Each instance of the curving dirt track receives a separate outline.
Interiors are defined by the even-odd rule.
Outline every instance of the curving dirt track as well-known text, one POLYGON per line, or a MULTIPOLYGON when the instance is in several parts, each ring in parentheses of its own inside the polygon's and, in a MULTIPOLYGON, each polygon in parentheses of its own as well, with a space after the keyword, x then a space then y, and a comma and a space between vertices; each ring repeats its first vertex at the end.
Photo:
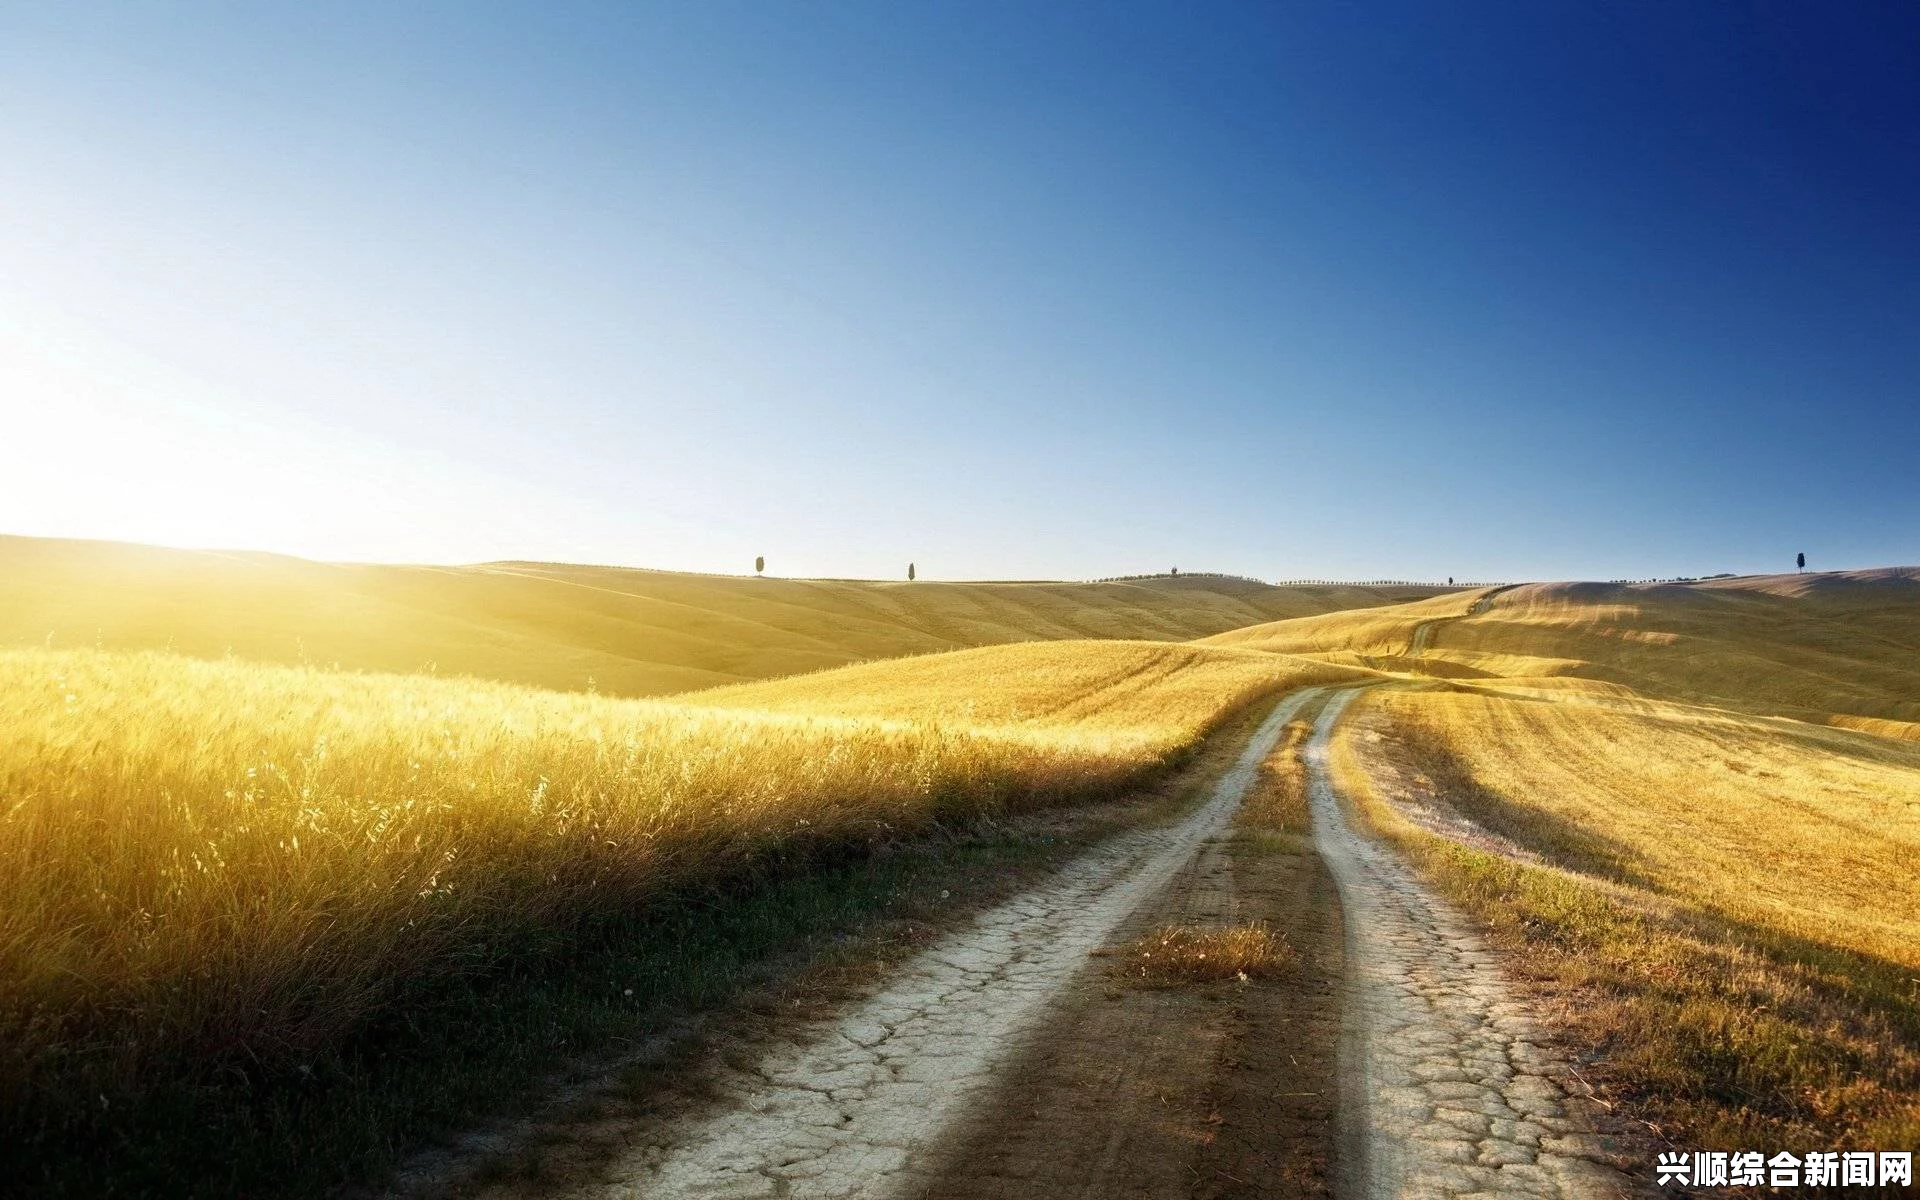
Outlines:
POLYGON ((1128 833, 1087 854, 1043 886, 989 912, 910 962, 888 985, 844 1016, 809 1030, 756 1064, 731 1070, 715 1083, 715 1114, 675 1122, 608 1166, 596 1183, 547 1195, 646 1197, 885 1197, 910 1195, 936 1185, 933 1145, 953 1128, 1043 1022, 1057 994, 1142 901, 1162 891, 1206 839, 1222 830, 1287 720, 1318 693, 1312 688, 1281 701, 1202 807, 1172 827, 1128 833))
POLYGON ((1420 657, 1430 648, 1433 631, 1437 626, 1473 617, 1487 612, 1496 597, 1518 585, 1500 585, 1489 589, 1472 603, 1466 612, 1457 616, 1435 618, 1421 622, 1414 627, 1405 653, 1406 657, 1420 657))
POLYGON ((1354 1197, 1471 1196, 1613 1197, 1638 1194, 1641 1189, 1613 1166, 1612 1152, 1571 1100, 1565 1083, 1572 1075, 1506 983, 1495 958, 1461 915, 1426 891, 1392 850, 1351 828, 1327 770, 1327 749, 1340 715, 1358 689, 1338 692, 1325 704, 1305 753, 1318 848, 1337 882, 1347 918, 1349 964, 1341 1044, 1341 1194, 1354 1197))
POLYGON ((1117 836, 915 956, 865 999, 826 1018, 795 1021, 744 1060, 718 1063, 704 1093, 615 1132, 612 1151, 559 1174, 460 1189, 488 1200, 685 1197, 1007 1200, 1142 1198, 1484 1196, 1606 1197, 1638 1194, 1567 1093, 1568 1072, 1508 988, 1492 956, 1457 914, 1426 892, 1389 848, 1350 827, 1325 763, 1336 722, 1358 690, 1307 689, 1284 698, 1259 726, 1199 808, 1174 824, 1117 836), (1288 938, 1300 962, 1282 977, 1141 990, 1121 978, 1107 949, 1165 923, 1209 925, 1259 920, 1288 938), (1240 831, 1230 819, 1287 722, 1320 709, 1305 753, 1314 842, 1240 831))

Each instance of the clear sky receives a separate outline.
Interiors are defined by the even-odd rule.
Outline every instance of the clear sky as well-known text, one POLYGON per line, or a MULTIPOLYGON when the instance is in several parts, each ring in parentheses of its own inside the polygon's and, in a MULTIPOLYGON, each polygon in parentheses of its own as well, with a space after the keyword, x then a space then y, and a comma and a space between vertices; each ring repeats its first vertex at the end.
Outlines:
POLYGON ((1920 11, 1905 3, 990 4, 20 4, 0 3, 0 531, 275 549, 316 557, 437 561, 538 557, 695 569, 894 577, 1081 577, 1179 567, 1277 577, 1603 578, 1782 569, 1803 549, 1816 568, 1920 562, 1920 11))

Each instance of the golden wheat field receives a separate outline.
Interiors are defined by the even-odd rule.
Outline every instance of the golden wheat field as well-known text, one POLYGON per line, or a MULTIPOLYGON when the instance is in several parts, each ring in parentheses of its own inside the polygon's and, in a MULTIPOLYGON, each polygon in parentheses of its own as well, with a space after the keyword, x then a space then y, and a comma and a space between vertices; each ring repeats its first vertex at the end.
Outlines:
POLYGON ((923 722, 949 727, 1043 736, 1051 742, 1125 747, 1127 752, 1164 753, 1168 747, 1190 744, 1196 716, 1236 710, 1281 686, 1359 676, 1361 672, 1300 657, 1185 644, 1061 642, 984 648, 852 667, 829 673, 699 692, 680 697, 687 703, 733 710, 923 722))
POLYGON ((1453 692, 1385 693, 1376 698, 1388 716, 1416 719, 1462 754, 1479 786, 1516 804, 1509 819, 1521 843, 1606 862, 1607 870, 1719 914, 1920 968, 1920 780, 1920 745, 1806 723, 1573 690, 1542 700, 1538 691, 1485 687, 1453 692))
POLYGON ((1422 624, 1464 617, 1486 591, 1482 589, 1449 593, 1421 600, 1370 609, 1307 615, 1249 626, 1205 638, 1207 644, 1286 653, 1343 656, 1376 656, 1402 659, 1410 655, 1422 624))
POLYGON ((1435 626, 1426 656, 1501 677, 1568 677, 1624 685, 1648 697, 1824 722, 1840 717, 1920 721, 1920 573, 1911 567, 1867 571, 1704 581, 1692 584, 1534 584, 1502 592, 1479 615, 1435 626))
POLYGON ((0 790, 0 995, 5 1094, 117 1094, 160 1072, 291 1061, 347 1034, 409 975, 482 969, 609 910, 622 910, 679 884, 722 879, 777 855, 890 839, 928 823, 1107 793, 1150 772, 1241 706, 1282 689, 1352 674, 1299 659, 1143 643, 1014 646, 909 662, 890 686, 882 666, 816 675, 778 688, 783 705, 630 701, 467 681, 359 674, 89 650, 0 652, 0 790), (957 715, 946 690, 963 680, 980 707, 957 715))

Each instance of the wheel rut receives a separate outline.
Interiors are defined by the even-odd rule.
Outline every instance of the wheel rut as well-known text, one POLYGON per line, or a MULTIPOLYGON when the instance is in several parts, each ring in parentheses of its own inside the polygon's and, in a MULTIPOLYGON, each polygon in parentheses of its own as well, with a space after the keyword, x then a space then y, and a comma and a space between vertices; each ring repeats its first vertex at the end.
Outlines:
POLYGON ((1113 933, 1123 943, 1165 924, 1206 928, 1257 921, 1287 940, 1296 964, 1278 977, 1142 988, 1128 970, 1125 951, 1091 965, 1064 988, 1045 1025, 958 1127, 929 1154, 917 1200, 1087 1200, 1330 1196, 1343 942, 1339 905, 1331 878, 1305 841, 1233 826, 1212 833, 1160 893, 1149 897, 1113 933))
POLYGON ((1118 836, 1058 872, 1048 883, 992 910, 907 963, 882 990, 833 1020, 812 1026, 753 1063, 727 1068, 714 1081, 708 1115, 670 1122, 604 1167, 595 1183, 541 1193, 568 1197, 887 1197, 912 1195, 929 1187, 930 1148, 980 1100, 1045 1020, 1056 995, 1143 900, 1162 891, 1208 838, 1223 828, 1288 719, 1321 692, 1309 688, 1280 701, 1200 808, 1171 826, 1118 836))
POLYGON ((1391 848, 1350 826, 1328 770, 1328 751, 1341 714, 1361 689, 1306 688, 1283 699, 1261 723, 1197 809, 1170 825, 1117 835, 908 960, 868 997, 817 1019, 796 1019, 740 1057, 716 1062, 697 1095, 622 1133, 576 1169, 462 1189, 486 1200, 689 1197, 957 1200, 1461 1197, 1477 1196, 1607 1197, 1645 1194, 1610 1165, 1610 1150, 1569 1094, 1570 1073, 1464 918, 1428 892, 1391 848), (1140 990, 1121 978, 1107 949, 1162 924, 1217 924, 1264 921, 1298 951, 1298 966, 1280 977, 1140 990), (1319 708, 1304 755, 1314 838, 1261 837, 1230 820, 1287 723, 1319 708))
POLYGON ((1348 974, 1343 1004, 1340 1191, 1346 1197, 1458 1197, 1488 1195, 1578 1198, 1638 1195, 1645 1191, 1613 1166, 1613 1151, 1570 1097, 1571 1070, 1510 988, 1492 952, 1460 913, 1427 891, 1391 848, 1352 829, 1328 772, 1329 744, 1342 713, 1360 689, 1336 692, 1323 708, 1304 755, 1318 848, 1338 886, 1346 917, 1348 974))
POLYGON ((1465 612, 1456 616, 1438 617, 1420 622, 1412 630, 1405 656, 1411 658, 1421 657, 1430 649, 1434 631, 1438 626, 1466 619, 1486 613, 1499 595, 1513 589, 1516 585, 1500 585, 1489 589, 1475 599, 1465 612))

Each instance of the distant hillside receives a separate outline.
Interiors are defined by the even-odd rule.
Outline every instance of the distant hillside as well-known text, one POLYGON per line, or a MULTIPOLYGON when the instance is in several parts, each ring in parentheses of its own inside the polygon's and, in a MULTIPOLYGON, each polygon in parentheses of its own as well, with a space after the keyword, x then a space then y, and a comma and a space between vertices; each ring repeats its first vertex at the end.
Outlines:
POLYGON ((1205 639, 1208 644, 1294 654, 1350 654, 1377 657, 1399 657, 1408 650, 1420 625, 1462 617, 1487 591, 1478 589, 1432 596, 1395 605, 1305 615, 1234 629, 1205 639))
POLYGON ((457 567, 328 564, 264 553, 193 551, 109 542, 0 537, 0 643, 168 649, 193 656, 477 676, 567 690, 594 687, 609 694, 655 695, 776 677, 869 660, 1011 642, 1082 638, 1179 641, 1281 618, 1414 600, 1445 590, 1419 587, 1277 586, 1217 576, 1162 577, 1100 583, 895 583, 738 577, 557 564, 499 563, 457 567))
POLYGON ((1726 578, 1687 584, 1535 584, 1503 593, 1484 615, 1441 630, 1436 640, 1463 661, 1514 654, 1573 660, 1587 664, 1568 673, 1625 683, 1649 695, 1812 719, 1863 717, 1920 723, 1920 568, 1896 567, 1862 571, 1726 578))
POLYGON ((1628 686, 1644 696, 1812 720, 1897 737, 1920 738, 1920 568, 1894 567, 1859 571, 1722 578, 1685 583, 1542 583, 1468 596, 1289 620, 1232 631, 1207 640, 1213 644, 1279 651, 1391 668, 1412 665, 1411 650, 1427 673, 1517 679, 1574 678, 1628 686))

